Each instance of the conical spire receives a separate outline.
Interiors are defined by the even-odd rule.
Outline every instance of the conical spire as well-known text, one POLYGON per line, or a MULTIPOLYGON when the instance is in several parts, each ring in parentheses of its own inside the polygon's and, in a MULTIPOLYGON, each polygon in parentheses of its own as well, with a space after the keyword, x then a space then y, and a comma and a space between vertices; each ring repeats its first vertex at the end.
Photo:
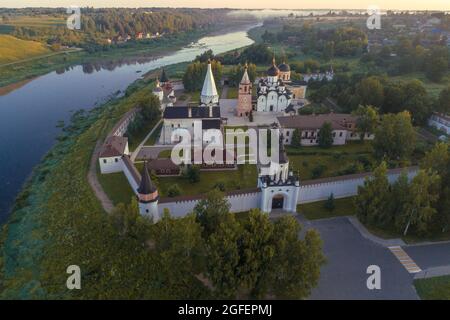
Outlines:
POLYGON ((169 81, 168 77, 167 76, 164 68, 163 67, 162 72, 160 78, 160 82, 163 83, 165 83, 169 81))
POLYGON ((244 72, 243 77, 241 81, 241 84, 248 84, 250 83, 250 79, 248 75, 248 67, 247 62, 244 67, 244 72))
POLYGON ((148 169, 147 161, 144 162, 144 167, 143 171, 141 175, 141 180, 140 185, 138 189, 138 193, 142 195, 146 195, 154 193, 157 189, 155 185, 152 183, 148 169))
POLYGON ((202 90, 201 95, 201 103, 204 104, 218 103, 219 97, 216 86, 212 70, 211 62, 212 61, 208 60, 207 70, 202 90))

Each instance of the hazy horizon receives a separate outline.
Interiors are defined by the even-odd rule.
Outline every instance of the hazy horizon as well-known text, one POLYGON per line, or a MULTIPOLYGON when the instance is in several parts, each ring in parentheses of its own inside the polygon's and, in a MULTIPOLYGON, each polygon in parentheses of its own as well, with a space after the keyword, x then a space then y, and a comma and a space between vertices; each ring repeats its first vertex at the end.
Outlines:
POLYGON ((355 9, 355 10, 364 9, 374 5, 379 7, 383 10, 419 10, 446 11, 450 10, 450 0, 429 0, 425 2, 416 0, 344 0, 340 1, 338 7, 335 1, 325 0, 285 0, 282 7, 274 8, 273 1, 265 0, 249 0, 244 2, 239 0, 217 1, 219 0, 158 0, 154 1, 136 0, 131 1, 121 0, 114 1, 108 0, 32 0, 25 1, 20 0, 3 0, 0 6, 6 8, 41 7, 68 7, 74 5, 85 7, 87 6, 99 8, 104 7, 154 7, 217 8, 244 9, 295 9, 299 10, 344 9, 348 10, 355 9))

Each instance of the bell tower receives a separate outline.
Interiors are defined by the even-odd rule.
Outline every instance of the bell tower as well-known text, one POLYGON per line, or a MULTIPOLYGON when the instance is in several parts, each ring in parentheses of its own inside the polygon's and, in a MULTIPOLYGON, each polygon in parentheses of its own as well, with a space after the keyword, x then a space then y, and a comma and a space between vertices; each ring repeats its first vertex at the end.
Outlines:
POLYGON ((238 117, 249 116, 252 110, 252 84, 248 75, 248 67, 246 63, 243 77, 239 85, 238 102, 236 113, 238 117))

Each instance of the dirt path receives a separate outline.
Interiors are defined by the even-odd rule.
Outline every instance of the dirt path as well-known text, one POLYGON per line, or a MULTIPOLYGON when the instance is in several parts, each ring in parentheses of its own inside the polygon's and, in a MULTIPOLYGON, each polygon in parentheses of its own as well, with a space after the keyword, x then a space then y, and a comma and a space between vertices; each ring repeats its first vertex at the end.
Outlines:
POLYGON ((113 202, 112 202, 104 191, 97 177, 96 170, 96 165, 98 157, 99 152, 102 145, 102 141, 100 139, 96 144, 90 163, 88 174, 88 181, 96 196, 101 203, 103 208, 107 213, 111 213, 114 208, 113 202))
POLYGON ((50 57, 57 55, 68 53, 78 52, 83 50, 84 49, 78 48, 76 49, 66 50, 52 53, 34 57, 26 59, 15 61, 3 64, 0 64, 0 68, 8 66, 13 66, 11 65, 19 64, 32 61, 50 57))

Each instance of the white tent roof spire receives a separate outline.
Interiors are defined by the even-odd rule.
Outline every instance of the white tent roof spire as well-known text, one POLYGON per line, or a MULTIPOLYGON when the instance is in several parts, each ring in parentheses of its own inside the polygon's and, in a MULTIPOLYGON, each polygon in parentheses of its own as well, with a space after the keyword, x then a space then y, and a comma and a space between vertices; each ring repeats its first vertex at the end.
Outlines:
POLYGON ((201 95, 201 103, 204 104, 217 104, 219 101, 219 97, 216 86, 212 70, 211 62, 212 61, 208 60, 207 70, 202 90, 201 95))

